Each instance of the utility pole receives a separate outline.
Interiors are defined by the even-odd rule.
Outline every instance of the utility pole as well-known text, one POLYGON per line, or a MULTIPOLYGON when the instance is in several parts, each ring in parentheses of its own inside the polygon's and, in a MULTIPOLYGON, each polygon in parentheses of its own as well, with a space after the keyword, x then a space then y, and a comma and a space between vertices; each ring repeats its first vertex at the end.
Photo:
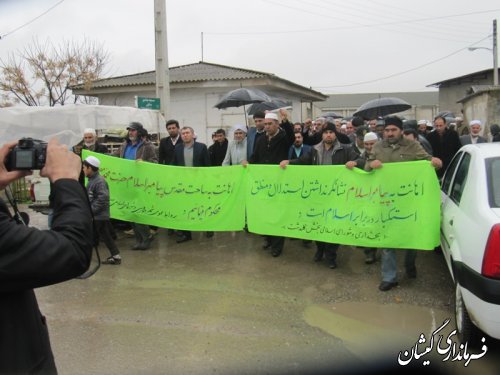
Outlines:
POLYGON ((202 31, 201 33, 201 62, 205 61, 204 60, 204 36, 202 31))
POLYGON ((494 61, 493 66, 494 64, 493 70, 494 86, 498 86, 499 85, 498 76, 498 60, 497 41, 497 19, 493 20, 493 58, 494 61))
POLYGON ((170 97, 169 74, 168 56, 167 37, 166 14, 166 0, 154 0, 155 42, 155 62, 156 84, 156 95, 160 100, 160 111, 166 119, 169 118, 170 97))

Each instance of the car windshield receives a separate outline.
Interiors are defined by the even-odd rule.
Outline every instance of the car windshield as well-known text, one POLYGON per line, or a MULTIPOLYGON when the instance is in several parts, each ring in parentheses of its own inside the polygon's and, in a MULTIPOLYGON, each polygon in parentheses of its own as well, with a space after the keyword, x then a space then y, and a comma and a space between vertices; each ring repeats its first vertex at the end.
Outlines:
POLYGON ((500 157, 494 158, 486 159, 487 174, 489 195, 490 207, 495 208, 500 207, 500 157))

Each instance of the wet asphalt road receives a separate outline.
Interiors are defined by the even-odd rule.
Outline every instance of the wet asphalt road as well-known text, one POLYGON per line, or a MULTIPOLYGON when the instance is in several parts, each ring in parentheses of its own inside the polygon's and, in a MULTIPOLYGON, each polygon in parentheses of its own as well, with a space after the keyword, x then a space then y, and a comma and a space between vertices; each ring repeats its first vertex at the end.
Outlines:
MULTIPOLYGON (((417 258, 418 278, 406 279, 400 255, 400 286, 388 292, 377 291, 380 280, 380 261, 372 265, 365 265, 363 251, 348 246, 339 248, 337 269, 331 271, 325 263, 313 263, 314 247, 305 248, 300 240, 286 240, 284 254, 274 259, 267 250, 263 250, 261 236, 242 232, 217 232, 210 240, 201 233, 193 233, 193 241, 178 245, 165 229, 160 229, 149 251, 132 251, 133 240, 118 231, 118 245, 122 252, 123 262, 120 266, 103 265, 94 276, 86 280, 75 280, 37 290, 40 307, 47 318, 54 353, 60 374, 302 374, 348 370, 352 373, 376 373, 387 365, 405 371, 398 363, 399 351, 412 348, 423 332, 427 337, 449 317, 452 321, 442 330, 448 335, 454 328, 452 308, 453 286, 441 254, 421 251, 417 258)), ((463 362, 444 362, 434 353, 428 355, 432 365, 424 367, 421 359, 412 363, 422 370, 440 369, 441 373, 467 373, 478 371, 484 374, 498 374, 498 343, 488 338, 489 352, 482 358, 471 362, 466 369, 463 362)), ((46 216, 34 215, 32 224, 41 228, 45 225, 46 216)), ((102 257, 108 257, 107 248, 100 247, 102 257)))

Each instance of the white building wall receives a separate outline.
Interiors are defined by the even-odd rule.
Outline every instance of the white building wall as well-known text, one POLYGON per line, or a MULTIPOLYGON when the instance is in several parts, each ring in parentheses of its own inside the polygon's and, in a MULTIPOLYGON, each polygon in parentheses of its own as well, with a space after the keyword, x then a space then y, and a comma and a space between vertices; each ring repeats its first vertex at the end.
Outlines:
MULTIPOLYGON (((244 106, 233 108, 229 108, 220 110, 214 107, 217 102, 219 102, 223 95, 238 87, 216 88, 210 88, 197 87, 193 88, 171 89, 170 102, 169 117, 178 120, 181 127, 186 126, 192 127, 195 131, 200 142, 211 144, 211 134, 216 130, 220 128, 224 128, 229 136, 231 127, 236 124, 245 124, 244 106)), ((126 106, 135 106, 135 96, 151 97, 155 97, 155 91, 147 91, 130 92, 115 94, 99 94, 99 105, 126 106)), ((287 99, 292 101, 292 110, 289 110, 291 117, 291 121, 301 121, 301 110, 302 104, 297 100, 293 100, 286 95, 287 99)), ((251 116, 247 116, 247 121, 249 126, 254 125, 251 116)), ((162 136, 166 136, 166 130, 163 128, 162 136)))

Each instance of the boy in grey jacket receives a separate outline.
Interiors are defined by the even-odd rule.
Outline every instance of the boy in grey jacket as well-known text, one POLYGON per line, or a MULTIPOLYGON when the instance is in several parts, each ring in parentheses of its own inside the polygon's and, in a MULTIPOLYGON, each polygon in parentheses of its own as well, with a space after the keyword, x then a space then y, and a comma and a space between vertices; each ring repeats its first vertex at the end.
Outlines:
POLYGON ((101 262, 104 264, 117 265, 121 264, 121 258, 120 253, 112 237, 110 217, 109 190, 106 180, 99 174, 100 160, 93 156, 88 156, 83 162, 83 172, 88 179, 87 190, 91 207, 94 217, 94 221, 99 240, 100 238, 109 249, 111 256, 101 262))

